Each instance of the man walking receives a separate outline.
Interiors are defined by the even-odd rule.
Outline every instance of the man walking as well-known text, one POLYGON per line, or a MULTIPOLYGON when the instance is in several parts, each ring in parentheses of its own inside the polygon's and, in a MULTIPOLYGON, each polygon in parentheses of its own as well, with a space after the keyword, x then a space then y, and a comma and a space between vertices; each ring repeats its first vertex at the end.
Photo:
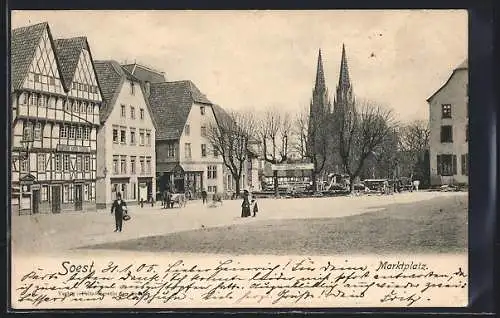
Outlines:
POLYGON ((116 215, 115 216, 115 231, 113 232, 121 232, 122 230, 123 218, 123 214, 128 212, 127 211, 127 207, 126 203, 122 200, 120 191, 118 192, 116 196, 117 199, 113 202, 111 209, 111 213, 116 215))

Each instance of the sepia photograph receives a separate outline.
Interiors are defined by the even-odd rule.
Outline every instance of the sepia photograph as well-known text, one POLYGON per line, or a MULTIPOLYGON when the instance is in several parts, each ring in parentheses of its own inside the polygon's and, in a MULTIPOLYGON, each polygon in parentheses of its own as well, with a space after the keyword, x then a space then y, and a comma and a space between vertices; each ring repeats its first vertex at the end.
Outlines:
POLYGON ((23 10, 11 12, 10 51, 10 146, 11 302, 13 309, 171 308, 237 308, 460 307, 468 306, 469 110, 468 19, 467 10, 352 10, 130 11, 23 10))

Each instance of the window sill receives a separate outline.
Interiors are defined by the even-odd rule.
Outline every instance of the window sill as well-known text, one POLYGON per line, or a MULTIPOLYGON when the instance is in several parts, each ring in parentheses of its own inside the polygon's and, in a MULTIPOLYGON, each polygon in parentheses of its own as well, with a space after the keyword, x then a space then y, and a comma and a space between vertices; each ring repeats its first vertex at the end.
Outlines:
POLYGON ((453 143, 453 141, 441 141, 441 143, 450 144, 448 143, 453 143))

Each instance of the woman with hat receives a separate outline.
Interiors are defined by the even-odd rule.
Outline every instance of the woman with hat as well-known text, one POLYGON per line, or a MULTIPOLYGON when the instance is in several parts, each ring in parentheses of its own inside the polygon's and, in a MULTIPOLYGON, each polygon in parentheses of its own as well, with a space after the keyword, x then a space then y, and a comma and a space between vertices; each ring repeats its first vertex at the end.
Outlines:
POLYGON ((249 198, 249 194, 248 190, 244 190, 243 197, 242 210, 241 217, 248 217, 251 215, 249 198))

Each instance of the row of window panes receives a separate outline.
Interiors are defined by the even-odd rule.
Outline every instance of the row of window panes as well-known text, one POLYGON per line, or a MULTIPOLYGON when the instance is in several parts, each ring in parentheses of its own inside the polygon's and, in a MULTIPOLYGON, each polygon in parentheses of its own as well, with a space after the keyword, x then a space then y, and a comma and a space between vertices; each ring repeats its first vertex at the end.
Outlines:
MULTIPOLYGON (((440 139, 442 143, 449 143, 453 142, 453 126, 451 125, 442 125, 441 128, 440 135, 440 139)), ((465 131, 465 141, 469 141, 469 126, 467 123, 465 131)))
POLYGON ((44 84, 55 85, 55 77, 39 74, 35 73, 31 73, 29 77, 31 79, 35 82, 41 83, 44 84))
MULTIPOLYGON (((73 202, 75 195, 75 188, 73 184, 69 184, 71 185, 63 185, 63 191, 62 202, 65 203, 73 202)), ((89 184, 84 184, 82 189, 83 193, 83 201, 90 201, 95 199, 95 189, 89 184)))
MULTIPOLYGON (((74 192, 75 190, 73 185, 63 185, 63 191, 61 201, 65 203, 72 202, 74 197, 74 192)), ((47 185, 41 185, 40 190, 40 197, 39 195, 40 202, 52 202, 51 195, 51 187, 47 185)), ((89 184, 83 184, 82 190, 83 192, 83 201, 90 201, 94 199, 94 194, 93 187, 89 184)))
POLYGON ((216 179, 217 177, 217 166, 215 165, 209 165, 207 168, 207 179, 216 179))
POLYGON ((59 134, 60 138, 79 139, 90 140, 90 127, 74 126, 61 125, 60 127, 59 134))
MULTIPOLYGON (((446 118, 452 118, 452 105, 450 104, 442 104, 441 107, 441 114, 443 119, 446 118)), ((466 105, 466 116, 468 116, 468 108, 469 104, 467 100, 466 105)))
MULTIPOLYGON (((115 155, 113 158, 113 174, 117 175, 120 174, 127 174, 127 156, 119 156, 115 155)), ((139 174, 151 174, 152 172, 151 161, 151 157, 139 157, 139 161, 140 167, 139 174)), ((137 172, 136 167, 137 157, 132 155, 130 158, 130 174, 135 175, 137 172)))
MULTIPOLYGON (((127 144, 127 128, 123 127, 118 128, 113 128, 113 142, 118 143, 127 144)), ((139 145, 144 146, 142 145, 151 146, 151 131, 147 130, 139 129, 139 145)), ((136 128, 130 128, 130 136, 129 145, 136 145, 137 142, 136 137, 136 128)))
POLYGON ((207 189, 208 187, 208 192, 211 193, 217 193, 217 186, 208 186, 207 189))
MULTIPOLYGON (((130 106, 130 119, 136 119, 135 108, 134 106, 130 106)), ((121 107, 121 117, 123 118, 127 118, 126 113, 127 113, 126 108, 126 106, 122 104, 121 107)), ((141 120, 145 119, 144 118, 144 108, 140 108, 139 111, 139 115, 141 120)))
MULTIPOLYGON (((56 97, 50 97, 42 94, 32 93, 22 93, 19 102, 21 106, 22 105, 56 108, 56 97)), ((68 112, 79 113, 92 113, 96 104, 88 102, 83 101, 71 100, 63 100, 63 109, 68 112)))
MULTIPOLYGON (((185 143, 185 158, 187 159, 191 159, 192 155, 191 148, 191 143, 185 143)), ((201 144, 201 157, 207 157, 207 145, 205 144, 201 144)), ((175 154, 175 147, 172 145, 168 145, 167 151, 167 155, 173 153, 172 158, 175 154)), ((213 156, 217 158, 219 154, 216 148, 214 147, 213 147, 213 156)))
POLYGON ((97 86, 88 84, 73 82, 72 85, 72 89, 77 90, 93 93, 97 94, 99 90, 97 86))
MULTIPOLYGON (((457 175, 457 156, 450 154, 442 154, 437 156, 437 174, 443 176, 450 176, 457 175)), ((468 169, 469 161, 468 154, 461 154, 461 169, 462 175, 468 175, 468 169)))
MULTIPOLYGON (((202 137, 207 137, 207 127, 204 125, 203 124, 200 128, 200 133, 202 137)), ((190 124, 186 124, 184 130, 184 134, 187 136, 191 135, 190 134, 190 124)))
MULTIPOLYGON (((83 172, 87 172, 91 171, 91 160, 90 155, 77 155, 75 162, 75 167, 72 166, 69 154, 55 154, 54 157, 53 171, 68 171, 83 172)), ((46 154, 38 154, 37 157, 37 172, 46 172, 47 168, 46 154)), ((28 172, 28 159, 26 158, 20 160, 20 172, 28 172)))
MULTIPOLYGON (((79 139, 90 140, 90 127, 60 125, 59 136, 60 138, 79 139)), ((42 123, 38 122, 34 124, 30 122, 25 122, 23 130, 23 140, 41 140, 42 136, 43 127, 42 123)))

